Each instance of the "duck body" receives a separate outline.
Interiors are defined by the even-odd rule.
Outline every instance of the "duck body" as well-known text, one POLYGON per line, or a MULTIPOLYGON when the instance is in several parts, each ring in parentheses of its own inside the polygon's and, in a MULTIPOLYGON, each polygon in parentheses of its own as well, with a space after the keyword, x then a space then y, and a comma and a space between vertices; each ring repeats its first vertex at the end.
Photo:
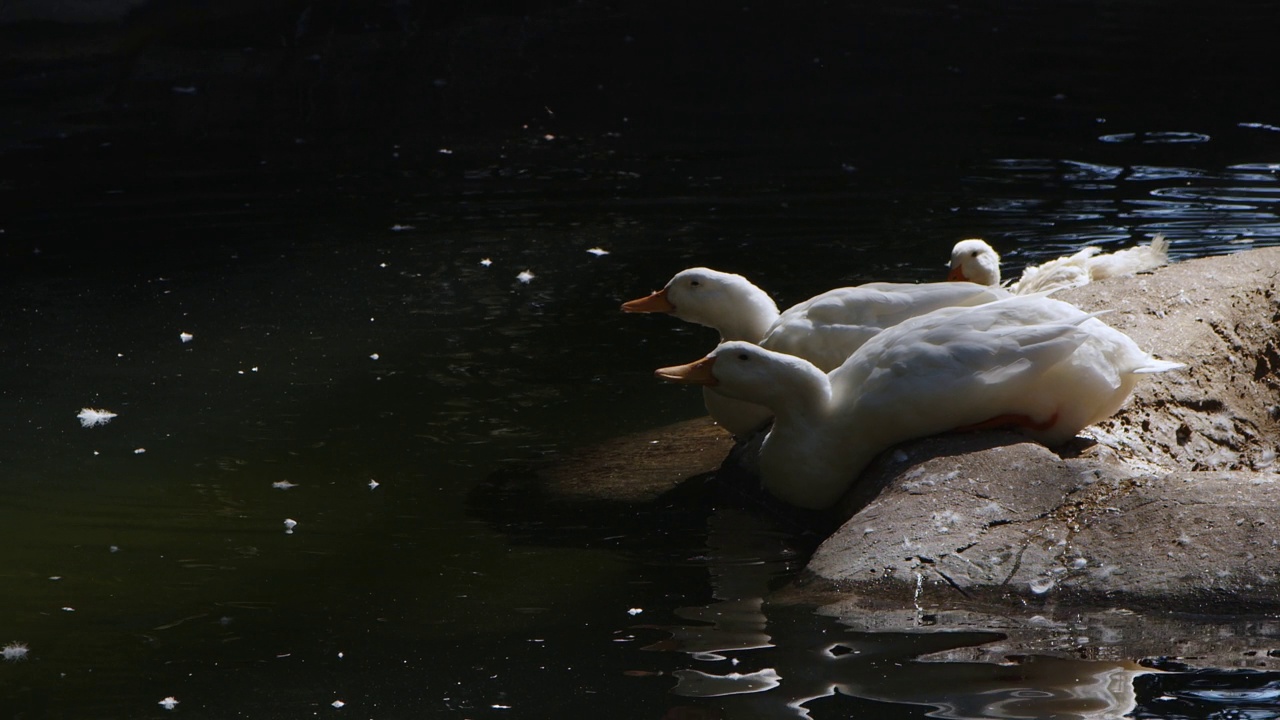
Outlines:
MULTIPOLYGON (((755 343, 772 350, 804 358, 825 372, 837 367, 871 337, 902 320, 945 307, 977 305, 1008 297, 1006 290, 970 283, 874 283, 828 291, 780 312, 769 295, 742 276, 704 268, 691 268, 676 274, 660 292, 622 304, 624 312, 666 312, 684 320, 712 328, 719 332, 721 342, 737 340, 755 343)), ((748 434, 767 422, 772 412, 756 404, 738 401, 704 389, 704 400, 711 417, 736 436, 748 434)))
POLYGON ((964 282, 915 284, 878 282, 828 291, 789 308, 775 320, 759 344, 768 349, 804 358, 825 372, 832 371, 875 335, 906 320, 946 307, 970 307, 1009 297, 1009 293, 999 288, 964 282))
MULTIPOLYGON (((703 382, 711 391, 769 407, 776 417, 760 449, 759 465, 763 486, 776 497, 801 508, 823 509, 836 503, 876 454, 897 443, 950 430, 1011 425, 1044 444, 1056 445, 1074 436, 1081 428, 1110 416, 1122 405, 1141 374, 1175 369, 1181 365, 1157 360, 1140 349, 1131 339, 1071 305, 1040 296, 1012 298, 974 307, 946 308, 904 321, 874 336, 829 375, 805 361, 740 342, 724 343, 700 362, 708 367, 703 382)), ((695 364, 658 370, 659 377, 678 382, 700 382, 682 379, 695 364)))
MULTIPOLYGON (((1096 247, 1087 247, 1071 255, 1055 259, 1034 267, 1025 268, 1019 280, 1007 286, 1010 292, 1020 295, 1048 292, 1082 285, 1107 278, 1148 271, 1168 263, 1168 240, 1157 234, 1148 245, 1137 246, 1105 255, 1096 247)), ((949 280, 974 282, 979 284, 997 286, 1001 285, 1000 257, 990 245, 979 239, 965 239, 953 246, 950 264, 949 280)))

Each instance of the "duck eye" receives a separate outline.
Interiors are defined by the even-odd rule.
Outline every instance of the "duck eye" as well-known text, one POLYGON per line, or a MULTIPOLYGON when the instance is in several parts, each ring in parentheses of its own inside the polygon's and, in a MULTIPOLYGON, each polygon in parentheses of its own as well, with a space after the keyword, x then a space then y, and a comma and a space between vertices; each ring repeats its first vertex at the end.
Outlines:
POLYGON ((700 281, 696 280, 692 280, 691 282, 690 280, 690 286, 691 286, 695 287, 700 285, 700 281))
POLYGON ((979 256, 980 252, 975 250, 971 252, 971 257, 975 258, 979 256))
POLYGON ((750 360, 750 356, 748 354, 744 353, 740 353, 738 356, 739 360, 746 361, 750 360))

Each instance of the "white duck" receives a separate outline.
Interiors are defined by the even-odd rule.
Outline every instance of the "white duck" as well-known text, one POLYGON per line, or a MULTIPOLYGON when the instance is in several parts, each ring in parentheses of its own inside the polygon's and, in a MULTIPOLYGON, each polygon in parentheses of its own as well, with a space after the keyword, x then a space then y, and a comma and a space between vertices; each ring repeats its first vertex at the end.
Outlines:
POLYGON ((1038 441, 1052 446, 1073 437, 1081 428, 1110 416, 1121 406, 1141 374, 1172 370, 1182 365, 1158 360, 1141 350, 1130 338, 1068 303, 1030 295, 974 307, 946 308, 905 321, 876 335, 828 376, 805 360, 742 342, 726 342, 701 361, 657 370, 657 377, 673 382, 701 384, 716 393, 770 407, 776 418, 759 451, 760 474, 765 488, 776 497, 801 508, 822 509, 836 503, 876 454, 899 442, 951 430, 1012 425, 1038 441))
MULTIPOLYGON (((1086 247, 1072 255, 1055 259, 1038 266, 1026 268, 1018 281, 1007 287, 1014 294, 1023 295, 1074 287, 1107 278, 1151 270, 1168 263, 1168 241, 1160 234, 1154 236, 1149 245, 1134 247, 1108 254, 1100 254, 1100 248, 1094 246, 1086 247)), ((965 239, 954 245, 951 256, 949 280, 974 282, 983 285, 1000 286, 1000 256, 989 244, 980 239, 965 239)))
MULTIPOLYGON (((873 335, 908 318, 945 307, 975 305, 1009 296, 1001 289, 968 283, 873 283, 828 291, 780 312, 768 294, 742 276, 704 268, 690 268, 677 273, 662 290, 622 304, 623 312, 663 312, 716 330, 720 335, 720 342, 738 340, 755 343, 772 350, 803 357, 825 372, 835 369, 873 335)), ((772 413, 758 405, 738 401, 706 390, 703 398, 712 417, 734 435, 744 435, 760 427, 772 413)))

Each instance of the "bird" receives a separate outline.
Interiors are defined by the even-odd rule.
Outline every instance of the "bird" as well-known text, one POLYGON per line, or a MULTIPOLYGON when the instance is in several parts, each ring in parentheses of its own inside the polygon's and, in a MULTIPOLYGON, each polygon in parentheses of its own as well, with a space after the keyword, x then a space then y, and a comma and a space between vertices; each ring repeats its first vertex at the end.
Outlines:
MULTIPOLYGON (((1025 268, 1019 280, 1007 286, 1010 292, 1021 295, 1075 287, 1106 278, 1148 271, 1168 263, 1168 240, 1158 233, 1148 245, 1138 246, 1103 255, 1097 246, 1086 247, 1071 255, 1058 258, 1037 266, 1025 268)), ((1000 256, 989 244, 979 238, 961 240, 953 247, 948 278, 952 281, 965 281, 992 286, 1001 286, 1000 256)))
POLYGON ((760 446, 758 464, 762 484, 770 494, 797 507, 820 510, 836 504, 874 457, 896 443, 948 431, 1011 427, 1048 446, 1064 443, 1084 427, 1107 418, 1120 408, 1141 375, 1175 370, 1183 364, 1155 359, 1126 335, 1072 305, 1042 295, 1018 296, 978 306, 944 308, 907 320, 874 336, 830 374, 805 360, 740 341, 724 342, 700 361, 655 370, 656 377, 669 382, 701 385, 718 395, 766 406, 775 417, 760 446))
MULTIPOLYGON (((824 372, 833 370, 875 334, 904 320, 943 307, 980 304, 1008 297, 1007 291, 971 283, 873 283, 830 290, 780 312, 770 295, 740 275, 699 267, 680 271, 658 292, 622 304, 623 312, 661 312, 717 330, 721 341, 740 340, 809 360, 824 372)), ((711 417, 737 437, 747 435, 769 420, 770 412, 758 405, 736 401, 711 392, 704 392, 704 399, 711 417)))

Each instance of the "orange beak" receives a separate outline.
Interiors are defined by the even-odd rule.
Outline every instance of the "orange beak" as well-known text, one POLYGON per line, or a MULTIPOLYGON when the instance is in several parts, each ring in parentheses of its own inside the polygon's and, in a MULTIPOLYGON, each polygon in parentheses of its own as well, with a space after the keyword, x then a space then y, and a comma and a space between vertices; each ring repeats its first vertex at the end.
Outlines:
POLYGON ((957 265, 950 270, 947 280, 950 281, 968 281, 968 279, 965 275, 961 266, 957 265))
POLYGON ((712 373, 715 357, 705 357, 690 364, 660 368, 655 371, 655 377, 674 383, 685 384, 697 384, 707 386, 715 386, 719 382, 712 373))
POLYGON ((655 291, 648 296, 636 299, 623 303, 621 307, 622 311, 628 313, 644 313, 653 312, 670 313, 675 311, 675 306, 668 300, 665 287, 663 290, 655 291))

